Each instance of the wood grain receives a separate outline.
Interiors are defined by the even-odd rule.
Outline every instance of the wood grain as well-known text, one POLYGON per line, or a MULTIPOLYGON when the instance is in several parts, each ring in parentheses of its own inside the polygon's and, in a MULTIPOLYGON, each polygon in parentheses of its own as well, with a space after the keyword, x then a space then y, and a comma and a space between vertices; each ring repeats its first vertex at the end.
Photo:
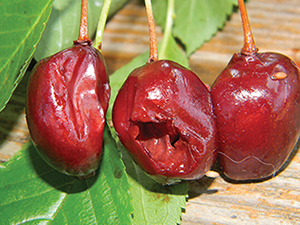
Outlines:
MULTIPOLYGON (((187 207, 182 219, 183 225, 201 224, 300 224, 300 153, 298 144, 283 169, 274 178, 255 183, 232 183, 220 176, 213 178, 205 177, 200 180, 190 182, 190 197, 187 203, 187 207)), ((286 54, 300 63, 300 0, 251 0, 247 5, 250 21, 256 42, 261 51, 274 51, 286 54)), ((149 49, 149 40, 146 15, 143 6, 137 1, 132 1, 108 22, 104 35, 102 51, 106 59, 109 74, 127 63, 135 57, 149 49)), ((216 77, 226 65, 234 52, 239 52, 243 42, 242 30, 239 13, 234 13, 224 28, 217 33, 209 42, 205 44, 190 57, 190 66, 206 84, 211 85, 216 77)), ((29 135, 26 125, 24 113, 24 105, 27 80, 25 78, 15 92, 7 107, 0 113, 0 161, 6 161, 21 148, 22 144, 29 140, 29 135)), ((162 31, 157 27, 158 40, 162 39, 162 31)), ((213 170, 220 172, 217 164, 213 170)))

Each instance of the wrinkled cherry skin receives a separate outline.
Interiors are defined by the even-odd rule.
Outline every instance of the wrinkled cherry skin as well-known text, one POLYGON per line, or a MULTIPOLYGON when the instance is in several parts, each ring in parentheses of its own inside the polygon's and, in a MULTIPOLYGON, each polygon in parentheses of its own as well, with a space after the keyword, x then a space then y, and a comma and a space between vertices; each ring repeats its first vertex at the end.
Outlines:
POLYGON ((213 84, 211 91, 216 119, 219 132, 219 153, 218 160, 226 176, 235 180, 254 180, 268 177, 274 175, 287 159, 296 143, 299 137, 300 131, 300 75, 298 67, 287 57, 283 55, 275 53, 258 53, 247 56, 242 54, 234 54, 230 62, 213 84))
POLYGON ((155 176, 163 179, 165 183, 172 183, 172 180, 181 179, 197 179, 203 176, 212 166, 216 159, 217 154, 216 129, 216 125, 213 113, 210 92, 197 76, 196 74, 174 62, 165 60, 159 60, 147 64, 134 70, 130 75, 120 90, 115 102, 113 109, 113 122, 116 131, 122 144, 126 147, 137 164, 148 173, 155 176))
POLYGON ((31 136, 37 150, 44 160, 60 172, 75 176, 84 177, 94 173, 94 171, 98 168, 105 122, 105 115, 108 107, 108 103, 110 96, 110 89, 104 59, 99 51, 90 46, 76 45, 43 60, 36 65, 32 72, 29 80, 27 96, 27 121, 31 136))

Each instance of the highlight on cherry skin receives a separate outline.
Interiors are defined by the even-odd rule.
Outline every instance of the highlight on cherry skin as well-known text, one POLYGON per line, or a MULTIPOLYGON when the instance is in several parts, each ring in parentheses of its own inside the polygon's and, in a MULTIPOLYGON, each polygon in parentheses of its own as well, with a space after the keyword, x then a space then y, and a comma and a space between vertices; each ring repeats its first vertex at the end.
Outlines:
POLYGON ((216 127, 215 119, 213 113, 210 92, 196 74, 174 62, 167 60, 158 60, 147 64, 134 70, 129 76, 120 90, 114 104, 112 117, 114 126, 120 140, 130 153, 135 162, 153 178, 159 182, 166 184, 171 184, 183 179, 185 180, 198 179, 210 170, 216 159, 217 154, 216 127))

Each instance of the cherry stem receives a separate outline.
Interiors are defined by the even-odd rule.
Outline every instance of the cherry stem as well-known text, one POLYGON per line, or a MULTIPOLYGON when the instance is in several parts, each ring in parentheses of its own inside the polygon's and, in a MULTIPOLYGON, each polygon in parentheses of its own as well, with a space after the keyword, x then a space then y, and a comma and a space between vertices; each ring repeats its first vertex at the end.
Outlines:
POLYGON ((241 48, 241 53, 245 55, 251 55, 257 53, 258 49, 255 45, 255 42, 252 33, 251 29, 247 12, 244 2, 244 0, 238 0, 239 7, 242 21, 244 33, 244 45, 242 49, 241 48))
POLYGON ((107 19, 111 3, 112 0, 105 0, 103 5, 102 10, 100 15, 98 24, 97 29, 94 46, 96 49, 101 50, 102 45, 103 35, 107 19))
POLYGON ((81 3, 81 12, 80 27, 78 40, 74 41, 74 44, 88 45, 92 45, 92 43, 91 39, 89 39, 88 27, 88 23, 87 18, 88 20, 87 5, 87 0, 82 0, 81 3))
POLYGON ((150 53, 148 62, 158 61, 158 54, 157 41, 155 29, 155 24, 153 16, 151 1, 152 0, 145 0, 145 3, 147 15, 148 24, 149 28, 150 44, 150 53))

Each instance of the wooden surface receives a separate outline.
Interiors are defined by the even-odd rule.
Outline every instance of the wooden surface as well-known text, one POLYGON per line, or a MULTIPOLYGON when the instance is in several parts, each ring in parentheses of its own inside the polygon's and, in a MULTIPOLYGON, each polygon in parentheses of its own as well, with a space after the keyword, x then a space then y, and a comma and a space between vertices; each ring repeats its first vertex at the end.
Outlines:
MULTIPOLYGON (((187 207, 182 219, 182 225, 197 224, 300 224, 300 153, 298 144, 295 148, 289 160, 282 171, 274 178, 258 183, 230 183, 221 176, 214 178, 205 178, 190 183, 190 198, 187 203, 187 207)), ((300 62, 300 21, 300 0, 251 0, 247 5, 248 13, 257 45, 261 51, 274 51, 283 53, 300 62)), ((109 74, 128 62, 134 57, 148 50, 149 46, 147 22, 144 8, 135 1, 132 1, 124 8, 109 22, 105 31, 103 42, 103 53, 106 59, 109 74)), ((216 77, 226 65, 234 52, 239 52, 243 42, 242 29, 239 14, 235 12, 226 24, 225 28, 216 34, 211 41, 205 44, 190 57, 190 66, 200 77, 206 83, 211 85, 216 77)), ((29 136, 24 116, 24 95, 26 84, 26 78, 17 89, 5 110, 0 113, 0 161, 6 161, 17 151, 21 148, 22 144, 29 140, 29 136)), ((158 41, 162 39, 162 33, 157 27, 158 41)), ((214 170, 219 170, 217 165, 214 170)))

